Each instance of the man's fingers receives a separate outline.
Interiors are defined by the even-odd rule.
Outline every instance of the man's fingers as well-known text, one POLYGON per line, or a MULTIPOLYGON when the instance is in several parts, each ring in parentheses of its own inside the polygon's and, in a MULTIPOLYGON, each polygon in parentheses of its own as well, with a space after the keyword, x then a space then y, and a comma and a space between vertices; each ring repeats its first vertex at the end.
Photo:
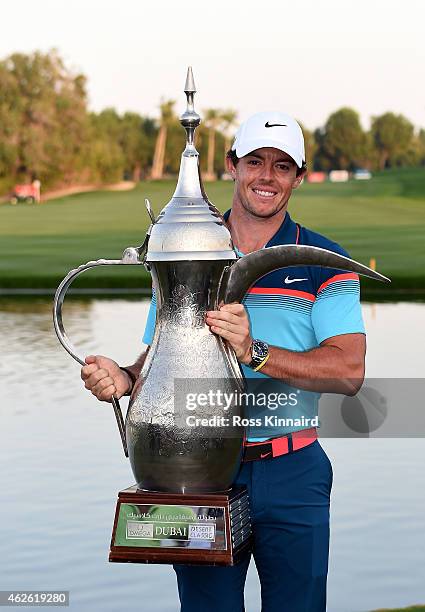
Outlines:
POLYGON ((85 384, 85 386, 98 400, 111 402, 112 396, 121 397, 124 391, 118 392, 116 385, 125 386, 121 384, 122 381, 119 374, 124 376, 117 363, 110 359, 101 355, 88 355, 85 360, 86 365, 81 368, 81 377, 85 384))
POLYGON ((99 369, 99 366, 95 363, 94 363, 90 365, 83 366, 81 370, 81 377, 83 380, 87 380, 91 375, 99 369))
POLYGON ((236 315, 240 315, 245 313, 245 307, 240 303, 233 303, 229 304, 224 304, 224 305, 220 307, 220 311, 223 311, 233 313, 236 315))
POLYGON ((114 385, 110 385, 101 392, 97 397, 98 399, 102 401, 106 401, 110 402, 112 398, 112 396, 116 395, 116 389, 114 385))
POLYGON ((234 334, 238 334, 238 330, 241 335, 242 335, 244 330, 243 329, 239 331, 239 326, 225 320, 214 320, 211 324, 210 326, 211 330, 219 329, 224 330, 232 331, 234 334))
POLYGON ((107 372, 106 374, 101 376, 97 376, 98 374, 99 373, 95 373, 90 379, 90 387, 93 389, 103 390, 105 387, 111 384, 114 384, 114 380, 111 378, 107 372))
POLYGON ((90 378, 92 383, 92 384, 96 384, 97 382, 110 376, 109 371, 104 368, 100 368, 92 374, 90 378))
POLYGON ((236 334, 229 330, 216 326, 212 326, 211 329, 212 332, 229 341, 231 345, 235 345, 239 342, 241 338, 239 334, 236 334))
POLYGON ((226 321, 232 323, 236 325, 240 325, 244 319, 240 316, 234 314, 230 312, 222 311, 214 311, 211 315, 207 313, 207 320, 215 322, 216 321, 226 321))
POLYGON ((101 391, 107 386, 112 384, 115 385, 116 381, 109 375, 108 371, 104 369, 100 369, 90 376, 85 382, 85 388, 91 391, 94 395, 98 396, 101 391))
POLYGON ((109 376, 107 376, 98 381, 96 384, 91 387, 91 392, 98 397, 99 397, 102 392, 110 386, 114 386, 115 389, 115 387, 114 380, 109 376))
POLYGON ((236 335, 242 336, 246 336, 249 332, 249 327, 245 326, 239 319, 235 322, 224 319, 211 319, 207 321, 211 329, 216 328, 224 330, 228 330, 232 332, 236 335))
POLYGON ((89 377, 85 379, 85 387, 88 389, 92 389, 100 380, 104 379, 109 376, 109 372, 107 370, 103 369, 99 369, 95 371, 89 376, 89 377))

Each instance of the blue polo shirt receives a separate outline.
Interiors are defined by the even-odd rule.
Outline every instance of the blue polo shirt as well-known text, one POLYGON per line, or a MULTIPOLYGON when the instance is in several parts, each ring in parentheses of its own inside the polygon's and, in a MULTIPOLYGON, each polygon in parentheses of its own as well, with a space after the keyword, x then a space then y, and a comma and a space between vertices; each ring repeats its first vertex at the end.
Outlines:
MULTIPOLYGON (((318 346, 326 339, 338 335, 354 333, 365 333, 360 304, 360 286, 357 274, 319 267, 299 266, 280 269, 265 275, 255 283, 244 297, 243 302, 250 320, 252 337, 291 351, 307 351, 318 346)), ((248 405, 247 416, 252 423, 246 428, 249 441, 257 441, 279 436, 311 427, 317 419, 320 394, 295 388, 259 372, 255 372, 246 366, 241 364, 249 388, 263 401, 248 405), (277 406, 275 400, 264 406, 264 397, 274 397, 281 393, 277 406), (285 403, 283 397, 291 398, 285 403)), ((264 248, 288 244, 297 244, 315 246, 346 256, 347 252, 335 242, 292 221, 290 215, 286 213, 283 223, 264 248)), ((156 301, 153 295, 143 339, 144 344, 151 344, 155 327, 156 301)), ((230 210, 223 216, 227 220, 230 210)))

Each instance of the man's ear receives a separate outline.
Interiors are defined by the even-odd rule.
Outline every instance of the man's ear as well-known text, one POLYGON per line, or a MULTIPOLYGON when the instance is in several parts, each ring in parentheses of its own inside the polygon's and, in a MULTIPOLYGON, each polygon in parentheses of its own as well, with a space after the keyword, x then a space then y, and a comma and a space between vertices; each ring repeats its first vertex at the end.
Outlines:
POLYGON ((299 187, 306 175, 306 170, 303 170, 295 179, 293 183, 293 189, 297 189, 299 187))
POLYGON ((236 177, 236 169, 231 159, 230 159, 227 155, 225 159, 226 167, 226 168, 228 172, 234 180, 236 177))

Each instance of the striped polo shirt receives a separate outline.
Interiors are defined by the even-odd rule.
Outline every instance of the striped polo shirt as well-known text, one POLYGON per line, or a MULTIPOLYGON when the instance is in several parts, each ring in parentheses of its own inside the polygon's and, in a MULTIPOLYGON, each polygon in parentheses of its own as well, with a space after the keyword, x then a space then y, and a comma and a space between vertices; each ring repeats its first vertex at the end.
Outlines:
MULTIPOLYGON (((328 338, 342 334, 365 333, 361 312, 359 280, 357 274, 319 267, 299 266, 280 269, 265 275, 254 284, 242 300, 250 320, 252 337, 291 351, 307 351, 318 346, 328 338)), ((257 441, 284 435, 291 432, 309 428, 318 416, 319 393, 297 389, 243 365, 242 369, 247 381, 247 391, 255 393, 261 401, 248 403, 247 416, 251 423, 247 428, 247 436, 250 441, 257 441), (279 393, 280 401, 269 400, 276 398, 279 393)), ((290 215, 286 213, 283 223, 264 248, 281 245, 296 244, 320 247, 348 257, 347 252, 335 242, 292 221, 290 215)), ((153 295, 143 340, 148 345, 152 343, 156 314, 156 301, 153 295)), ((228 219, 230 211, 226 211, 224 218, 228 219)))

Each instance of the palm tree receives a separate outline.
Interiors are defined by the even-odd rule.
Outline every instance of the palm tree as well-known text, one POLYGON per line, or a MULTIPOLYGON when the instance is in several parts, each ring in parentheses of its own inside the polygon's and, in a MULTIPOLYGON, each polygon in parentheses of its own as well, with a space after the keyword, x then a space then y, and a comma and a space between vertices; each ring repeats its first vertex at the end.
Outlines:
POLYGON ((231 145, 231 137, 229 133, 236 124, 237 115, 237 111, 229 108, 222 111, 221 116, 222 124, 222 128, 224 135, 224 150, 225 156, 231 145))
POLYGON ((215 139, 216 131, 222 119, 221 112, 219 109, 210 108, 204 111, 204 119, 205 123, 208 128, 208 143, 207 166, 207 171, 203 178, 207 181, 212 181, 216 179, 216 175, 214 171, 215 143, 215 139))
POLYGON ((163 175, 165 154, 167 134, 167 130, 170 124, 173 120, 175 118, 174 109, 175 100, 167 100, 161 102, 160 106, 161 116, 160 128, 159 129, 156 141, 153 163, 151 173, 151 178, 155 180, 161 179, 163 175))

